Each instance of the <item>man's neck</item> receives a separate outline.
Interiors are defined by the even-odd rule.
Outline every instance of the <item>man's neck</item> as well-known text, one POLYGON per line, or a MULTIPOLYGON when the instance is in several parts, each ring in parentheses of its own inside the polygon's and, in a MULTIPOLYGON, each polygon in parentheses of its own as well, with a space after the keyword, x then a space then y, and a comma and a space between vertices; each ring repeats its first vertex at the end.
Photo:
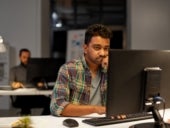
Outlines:
POLYGON ((99 68, 99 66, 95 64, 91 64, 93 63, 89 64, 88 64, 90 71, 92 75, 92 78, 95 78, 98 72, 99 68))
POLYGON ((26 65, 25 64, 21 62, 20 65, 26 68, 28 66, 26 65))

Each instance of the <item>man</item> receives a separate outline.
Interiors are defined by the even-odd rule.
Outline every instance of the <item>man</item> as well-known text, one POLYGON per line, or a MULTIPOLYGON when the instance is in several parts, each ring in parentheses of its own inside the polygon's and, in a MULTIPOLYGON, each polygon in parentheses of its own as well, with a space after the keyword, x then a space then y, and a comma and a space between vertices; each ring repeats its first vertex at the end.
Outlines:
POLYGON ((10 83, 13 89, 21 88, 25 86, 24 85, 26 82, 27 67, 28 61, 31 55, 30 51, 29 50, 24 48, 25 49, 21 49, 19 52, 19 54, 20 64, 12 68, 11 67, 10 74, 10 83))
POLYGON ((50 107, 51 113, 56 116, 81 116, 93 113, 101 114, 105 113, 106 93, 107 83, 107 75, 106 70, 108 62, 108 54, 110 43, 110 41, 112 34, 109 28, 103 25, 99 24, 96 24, 89 26, 85 34, 85 42, 83 46, 84 54, 79 58, 66 63, 60 68, 55 86, 52 94, 50 107))
MULTIPOLYGON (((50 114, 49 107, 50 102, 50 98, 49 97, 41 96, 18 96, 16 97, 10 97, 12 98, 14 107, 18 107, 22 109, 21 110, 20 114, 23 115, 30 115, 31 113, 31 108, 41 107, 45 108, 44 109, 42 113, 44 115, 50 114)), ((11 68, 10 73, 10 84, 13 89, 24 88, 22 87, 27 87, 27 66, 29 59, 31 56, 31 54, 29 50, 25 48, 24 48, 20 50, 19 53, 20 64, 11 68)))

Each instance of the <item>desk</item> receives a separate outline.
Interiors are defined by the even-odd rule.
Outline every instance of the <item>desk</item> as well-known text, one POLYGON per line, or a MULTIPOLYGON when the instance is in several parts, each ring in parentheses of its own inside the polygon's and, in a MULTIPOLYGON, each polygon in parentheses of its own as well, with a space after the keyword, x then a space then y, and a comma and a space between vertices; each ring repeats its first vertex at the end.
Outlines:
POLYGON ((12 90, 0 90, 0 96, 3 96, 1 95, 5 96, 6 95, 7 96, 12 95, 10 96, 19 95, 51 95, 52 94, 52 90, 39 90, 35 88, 18 88, 20 89, 12 90))
POLYGON ((26 95, 30 96, 33 95, 39 95, 50 96, 52 94, 52 90, 39 90, 36 88, 18 88, 20 89, 12 90, 0 90, 0 98, 1 98, 0 101, 0 108, 3 109, 9 109, 10 106, 9 97, 6 97, 7 96, 17 96, 21 95, 19 96, 26 95), (4 102, 5 100, 6 102, 2 104, 1 102, 4 102), (1 97, 2 96, 6 96, 5 97, 1 97))
MULTIPOLYGON (((66 127, 62 125, 62 121, 67 118, 69 117, 55 117, 51 115, 47 115, 49 116, 31 116, 31 119, 33 123, 34 128, 66 128, 66 127)), ((115 124, 110 125, 100 126, 100 128, 127 128, 132 125, 142 123, 151 122, 155 121, 152 119, 148 119, 146 120, 142 120, 138 121, 130 122, 115 124)), ((21 117, 2 117, 4 118, 0 118, 0 128, 10 128, 10 124, 14 121, 15 121, 19 118, 21 117)), ((84 123, 81 121, 85 119, 85 117, 81 117, 79 118, 73 118, 76 119, 78 121, 79 125, 79 127, 78 128, 94 128, 97 126, 92 126, 84 123)), ((170 118, 170 109, 167 109, 165 113, 165 117, 164 120, 166 121, 168 121, 166 120, 170 118)))

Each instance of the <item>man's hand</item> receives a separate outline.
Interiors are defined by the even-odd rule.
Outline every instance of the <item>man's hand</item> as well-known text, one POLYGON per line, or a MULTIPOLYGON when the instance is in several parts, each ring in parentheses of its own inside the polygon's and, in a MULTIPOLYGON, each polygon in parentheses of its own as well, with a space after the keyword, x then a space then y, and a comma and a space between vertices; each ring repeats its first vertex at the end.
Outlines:
POLYGON ((44 87, 44 83, 42 82, 38 82, 37 85, 37 87, 42 88, 44 87))
POLYGON ((108 56, 105 56, 107 57, 103 58, 102 63, 103 64, 101 64, 104 69, 107 70, 108 66, 108 56))
POLYGON ((106 107, 100 106, 95 106, 95 108, 94 112, 95 112, 99 114, 105 114, 106 112, 106 107))
POLYGON ((23 88, 25 86, 20 82, 12 82, 11 86, 12 86, 13 89, 23 88))

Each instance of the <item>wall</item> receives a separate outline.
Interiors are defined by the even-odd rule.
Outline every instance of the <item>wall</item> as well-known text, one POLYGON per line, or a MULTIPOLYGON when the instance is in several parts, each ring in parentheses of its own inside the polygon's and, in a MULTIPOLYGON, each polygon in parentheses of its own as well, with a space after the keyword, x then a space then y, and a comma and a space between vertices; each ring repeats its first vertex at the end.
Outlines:
MULTIPOLYGON (((3 36, 5 41, 10 44, 13 49, 11 49, 12 55, 13 60, 15 65, 18 61, 17 56, 19 48, 25 47, 29 48, 32 52, 32 56, 39 57, 49 56, 49 49, 50 45, 49 40, 49 15, 49 1, 47 0, 0 0, 0 35, 3 36)), ((127 42, 127 48, 136 49, 170 49, 170 8, 169 9, 170 4, 170 0, 163 0, 165 1, 159 0, 127 0, 127 42)))
POLYGON ((127 23, 127 32, 128 44, 128 48, 133 49, 170 49, 170 1, 168 0, 127 0, 127 6, 128 10, 127 15, 128 22, 127 23))
MULTIPOLYGON (((50 50, 49 35, 50 37, 49 26, 49 0, 0 0, 0 35, 2 35, 7 43, 9 43, 12 48, 11 51, 13 60, 11 61, 12 65, 18 63, 17 53, 20 48, 25 47, 29 48, 32 52, 32 56, 39 57, 44 57, 49 56, 50 50)), ((163 0, 127 0, 127 42, 127 48, 136 49, 170 49, 170 18, 170 1, 166 0, 162 1, 163 0)))
MULTIPOLYGON (((49 55, 50 45, 50 41, 49 37, 50 35, 49 28, 50 30, 49 23, 49 0, 0 0, 0 34, 4 39, 5 43, 9 44, 10 50, 9 52, 10 56, 10 62, 9 67, 13 66, 19 63, 18 52, 20 48, 29 48, 32 53, 32 57, 48 57, 49 55)), ((0 109, 8 109, 10 104, 10 100, 9 97, 5 96, 1 96, 0 99, 0 109)))
POLYGON ((47 0, 0 0, 0 35, 2 35, 6 43, 8 43, 11 47, 12 56, 11 57, 11 61, 12 65, 14 65, 19 62, 18 57, 18 53, 19 49, 25 47, 30 49, 33 57, 36 57, 49 56, 49 11, 49 4, 48 6, 49 1, 47 0))

